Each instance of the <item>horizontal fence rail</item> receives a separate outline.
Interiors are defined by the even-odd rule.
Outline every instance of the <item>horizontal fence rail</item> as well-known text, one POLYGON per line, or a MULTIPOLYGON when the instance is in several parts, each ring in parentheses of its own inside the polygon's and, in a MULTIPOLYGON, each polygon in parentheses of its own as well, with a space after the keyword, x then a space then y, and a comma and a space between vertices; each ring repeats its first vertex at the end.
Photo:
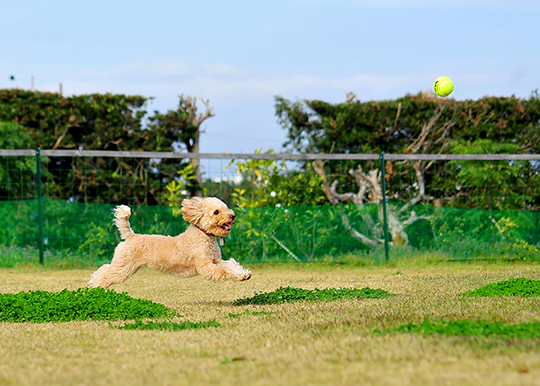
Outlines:
MULTIPOLYGON (((195 193, 173 184, 180 179, 179 174, 194 158, 198 160, 203 179, 200 191, 221 198, 230 205, 242 195, 249 196, 254 188, 247 183, 248 162, 259 161, 264 165, 291 167, 281 176, 285 183, 266 192, 268 200, 259 202, 255 207, 234 207, 238 220, 228 242, 223 248, 224 256, 247 262, 284 261, 315 261, 382 252, 386 262, 400 250, 437 251, 457 260, 491 256, 506 256, 512 259, 540 259, 540 162, 540 154, 293 154, 199 153, 120 151, 26 149, 0 151, 0 267, 22 262, 37 255, 42 263, 56 256, 84 256, 98 264, 109 260, 120 238, 111 223, 111 211, 118 203, 132 206, 132 227, 138 233, 178 234, 188 226, 178 212, 179 202, 195 193), (382 199, 376 200, 376 189, 369 191, 368 178, 378 178, 382 199), (417 161, 432 168, 419 171, 410 161, 417 161), (238 162, 244 163, 244 174, 238 179, 238 162), (7 260, 1 256, 14 254, 20 257, 7 260), (327 200, 330 190, 337 202, 327 200), (363 186, 358 176, 363 173, 366 179, 363 186), (292 201, 290 194, 302 196, 292 201), (284 199, 294 203, 281 205, 284 199)), ((265 183, 258 174, 253 183, 265 183)))
MULTIPOLYGON (((41 156, 66 157, 107 157, 130 158, 151 158, 174 159, 240 159, 289 160, 293 161, 302 160, 379 160, 381 154, 298 154, 286 153, 264 154, 234 153, 198 153, 127 151, 70 150, 41 150, 41 156)), ((402 154, 384 153, 385 160, 394 160, 398 161, 415 160, 448 161, 452 160, 487 161, 495 161, 512 160, 519 161, 540 160, 540 154, 402 154)), ((0 156, 31 156, 36 155, 36 150, 0 150, 0 156)))

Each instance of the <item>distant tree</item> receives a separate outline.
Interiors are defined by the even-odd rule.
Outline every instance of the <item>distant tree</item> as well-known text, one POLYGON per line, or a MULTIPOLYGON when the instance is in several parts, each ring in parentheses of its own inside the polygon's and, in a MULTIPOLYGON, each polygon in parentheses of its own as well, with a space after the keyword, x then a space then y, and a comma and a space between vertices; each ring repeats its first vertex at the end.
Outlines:
MULTIPOLYGON (((179 108, 166 114, 155 113, 145 126, 147 97, 110 94, 96 94, 65 97, 60 94, 11 89, 0 91, 0 121, 11 121, 20 124, 21 130, 30 136, 26 144, 32 148, 55 149, 105 150, 150 151, 172 151, 182 147, 191 152, 198 152, 202 122, 213 115, 207 101, 202 100, 207 112, 198 114, 196 98, 180 96, 179 108)), ((64 199, 89 202, 138 203, 160 203, 165 184, 177 178, 177 171, 186 166, 182 159, 128 159, 51 157, 48 166, 50 176, 45 187, 45 194, 64 199)), ((193 194, 200 192, 201 176, 198 160, 192 160, 197 178, 193 194)))
MULTIPOLYGON (((179 95, 179 105, 177 110, 170 110, 164 114, 157 112, 153 116, 149 118, 150 126, 155 133, 166 138, 172 139, 173 143, 191 153, 199 153, 200 149, 200 135, 202 132, 201 124, 208 118, 215 116, 209 104, 209 100, 200 99, 205 107, 204 113, 198 113, 197 98, 189 96, 179 95)), ((192 195, 202 195, 202 174, 199 159, 193 158, 189 160, 193 168, 193 172, 195 177, 194 182, 190 187, 192 191, 192 195)))
MULTIPOLYGON (((333 104, 315 100, 308 100, 294 103, 276 96, 276 113, 282 126, 287 130, 288 141, 285 145, 291 149, 301 152, 326 153, 421 153, 442 154, 452 152, 459 148, 450 149, 450 143, 472 144, 476 141, 487 140, 496 143, 512 145, 515 153, 540 153, 540 98, 536 91, 527 99, 512 97, 487 97, 476 100, 457 101, 450 99, 441 99, 432 94, 420 93, 393 100, 360 102, 350 93, 344 103, 333 104), (426 130, 433 120, 443 125, 437 130, 426 130)), ((390 197, 407 203, 416 191, 418 170, 414 169, 416 163, 408 162, 399 164, 401 173, 387 173, 390 197), (399 193, 395 187, 401 187, 399 193)), ((442 197, 445 203, 458 202, 451 199, 456 193, 442 179, 452 180, 455 176, 449 175, 443 164, 430 165, 431 173, 423 175, 427 196, 442 197)), ((344 161, 334 168, 328 163, 326 173, 341 174, 340 170, 355 170, 358 166, 352 161, 344 161)), ((345 192, 354 189, 355 177, 349 176, 340 179, 340 188, 345 192)), ((376 165, 363 166, 367 170, 374 169, 376 165)), ((535 167, 529 163, 529 169, 535 167)), ((427 170, 421 166, 420 170, 427 170)))
POLYGON ((144 97, 107 94, 96 94, 65 97, 59 94, 15 89, 0 90, 0 120, 17 122, 32 136, 32 146, 44 149, 119 150, 138 150, 147 144, 142 134, 142 120, 146 113, 143 107, 148 99, 144 97))
MULTIPOLYGON (((323 180, 311 169, 305 172, 288 169, 286 162, 273 159, 253 159, 251 160, 232 160, 226 168, 234 167, 235 171, 241 178, 236 188, 231 195, 233 204, 241 208, 269 207, 308 206, 322 205, 327 203, 322 186, 323 180)), ((255 151, 255 154, 273 154, 274 150, 270 149, 262 153, 262 148, 255 151)))
MULTIPOLYGON (((540 100, 537 93, 526 100, 515 98, 484 98, 477 101, 464 101, 442 100, 431 94, 420 93, 389 101, 359 102, 353 94, 348 94, 346 102, 337 104, 316 101, 290 102, 280 97, 276 97, 276 112, 281 124, 288 132, 287 146, 296 151, 319 153, 376 153, 437 154, 463 152, 523 152, 538 152, 540 148, 540 100)), ((440 206, 442 197, 446 203, 456 205, 458 201, 469 207, 485 206, 491 194, 509 198, 491 205, 495 208, 531 208, 532 191, 526 194, 523 183, 528 178, 537 178, 538 172, 532 163, 515 163, 487 164, 455 162, 447 166, 429 161, 406 161, 398 164, 387 162, 387 195, 396 201, 389 206, 388 223, 393 243, 408 244, 406 228, 418 220, 429 218, 415 214, 414 205, 436 199, 440 206), (493 174, 492 180, 500 185, 496 190, 489 190, 487 180, 493 174), (467 189, 455 191, 462 183, 467 189)), ((324 191, 331 204, 354 203, 362 215, 364 232, 354 227, 347 212, 341 212, 343 225, 352 235, 369 247, 376 247, 382 243, 382 212, 372 213, 364 207, 366 203, 378 204, 382 202, 381 174, 377 163, 345 161, 338 163, 316 161, 311 164, 323 180, 324 191)))
MULTIPOLYGON (((382 209, 383 195, 381 171, 375 167, 365 172, 361 165, 351 168, 348 173, 354 180, 357 191, 338 192, 339 173, 331 184, 325 169, 325 163, 319 160, 312 163, 313 167, 323 180, 324 191, 329 201, 334 205, 345 203, 352 203, 358 205, 360 212, 364 212, 363 219, 370 234, 363 233, 353 227, 345 211, 341 211, 342 223, 351 235, 370 247, 376 247, 383 243, 383 214, 382 209), (363 208, 365 203, 378 205, 376 220, 363 208)), ((423 161, 419 160, 410 162, 415 178, 414 182, 410 182, 409 196, 406 200, 405 205, 395 207, 390 204, 387 209, 388 227, 393 243, 406 245, 410 242, 405 228, 420 220, 430 218, 425 216, 418 216, 411 207, 422 202, 430 202, 434 197, 427 195, 424 174, 434 165, 434 161, 423 161)), ((439 105, 435 110, 431 118, 423 124, 422 128, 417 137, 406 149, 406 153, 412 154, 423 153, 430 153, 433 146, 439 147, 439 153, 449 145, 448 133, 455 123, 452 118, 448 120, 441 119, 445 106, 439 105)), ((391 165, 389 162, 390 169, 388 171, 391 178, 391 165)))
MULTIPOLYGON (((448 198, 454 206, 463 206, 484 209, 492 209, 501 210, 521 208, 534 209, 534 197, 539 195, 534 193, 539 179, 539 169, 536 164, 528 161, 494 161, 490 162, 476 161, 461 161, 450 161, 447 166, 447 173, 456 177, 440 181, 447 184, 447 192, 452 190, 456 193, 448 198)), ((498 143, 484 138, 473 142, 453 141, 450 146, 450 152, 456 154, 512 154, 520 152, 519 145, 512 143, 498 143)))
MULTIPOLYGON (((349 93, 346 102, 334 104, 317 100, 308 100, 292 102, 280 97, 276 97, 276 113, 280 123, 287 132, 287 146, 299 152, 330 153, 354 153, 403 152, 417 139, 424 124, 433 117, 433 112, 440 106, 444 107, 439 119, 446 121, 452 119, 455 123, 448 135, 453 140, 473 141, 479 139, 488 139, 498 142, 510 142, 518 144, 522 152, 540 153, 540 96, 536 90, 528 100, 515 97, 487 97, 476 100, 457 101, 450 99, 442 100, 433 94, 425 93, 410 95, 394 100, 360 102, 353 94, 349 93)), ((440 145, 431 147, 432 152, 436 153, 440 151, 440 145)))
MULTIPOLYGON (((0 158, 0 199, 4 200, 27 199, 34 198, 36 193, 35 185, 36 171, 36 163, 34 157, 27 157, 8 156, 0 158)), ((32 138, 21 126, 13 122, 0 122, 0 149, 27 149, 31 148, 32 138)))

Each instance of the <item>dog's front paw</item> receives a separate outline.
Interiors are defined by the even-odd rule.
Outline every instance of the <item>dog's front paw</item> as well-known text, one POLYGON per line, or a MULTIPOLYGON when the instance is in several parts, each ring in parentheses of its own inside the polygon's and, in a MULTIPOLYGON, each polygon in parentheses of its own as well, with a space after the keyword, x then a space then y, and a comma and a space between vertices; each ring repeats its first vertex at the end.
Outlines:
POLYGON ((225 262, 225 263, 232 272, 230 278, 234 280, 235 281, 244 281, 249 280, 252 276, 251 270, 243 268, 234 258, 230 258, 230 259, 225 262))
POLYGON ((249 280, 252 276, 252 275, 251 271, 247 270, 246 270, 244 274, 241 277, 240 275, 239 281, 245 281, 249 280))

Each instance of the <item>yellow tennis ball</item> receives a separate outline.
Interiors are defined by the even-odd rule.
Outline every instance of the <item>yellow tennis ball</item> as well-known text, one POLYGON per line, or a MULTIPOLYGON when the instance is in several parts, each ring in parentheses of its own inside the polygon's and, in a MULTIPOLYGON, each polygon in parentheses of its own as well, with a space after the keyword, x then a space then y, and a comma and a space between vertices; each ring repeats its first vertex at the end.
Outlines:
POLYGON ((433 89, 436 94, 442 97, 446 97, 451 94, 454 88, 454 85, 451 79, 445 76, 441 76, 436 79, 433 85, 433 89))

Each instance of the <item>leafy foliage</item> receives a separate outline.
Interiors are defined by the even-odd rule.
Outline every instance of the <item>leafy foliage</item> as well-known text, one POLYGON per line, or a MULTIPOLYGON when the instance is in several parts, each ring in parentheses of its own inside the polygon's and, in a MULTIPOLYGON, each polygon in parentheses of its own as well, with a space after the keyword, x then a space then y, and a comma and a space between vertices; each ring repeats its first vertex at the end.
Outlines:
MULTIPOLYGON (((450 137, 454 140, 473 141, 479 139, 487 139, 501 143, 517 143, 522 149, 537 153, 540 149, 539 123, 540 115, 540 97, 534 92, 528 100, 515 97, 485 97, 478 100, 457 101, 453 100, 441 100, 432 94, 421 93, 391 100, 361 102, 352 97, 343 103, 333 104, 318 100, 306 100, 299 102, 291 102, 281 97, 276 97, 276 112, 281 124, 288 132, 289 146, 301 152, 326 153, 370 153, 387 152, 400 153, 404 151, 422 130, 422 126, 429 121, 436 107, 440 106, 444 107, 442 121, 455 120, 450 137)), ((437 152, 441 149, 435 147, 432 151, 437 152)))
POLYGON ((525 323, 510 325, 505 324, 501 322, 493 322, 462 320, 455 321, 437 320, 432 321, 426 319, 420 324, 410 323, 404 324, 394 329, 389 329, 386 331, 394 331, 404 333, 411 333, 420 334, 424 336, 434 335, 484 337, 497 337, 509 339, 513 339, 520 338, 524 339, 531 338, 540 338, 540 323, 525 323))
MULTIPOLYGON (((0 157, 0 199, 17 199, 20 195, 33 197, 35 193, 35 175, 37 166, 34 157, 0 157)), ((13 122, 0 122, 0 149, 29 149, 32 141, 31 136, 19 125, 13 122)))
MULTIPOLYGON (((22 133, 8 138, 25 137, 23 146, 13 143, 6 143, 4 149, 27 148, 95 150, 156 151, 171 151, 182 148, 194 135, 192 128, 186 121, 179 121, 173 125, 158 112, 145 124, 144 120, 147 113, 145 108, 148 98, 140 96, 131 96, 112 94, 96 94, 65 97, 59 94, 10 89, 0 91, 0 121, 18 123, 22 133)), ((47 180, 44 193, 49 196, 76 201, 125 203, 142 202, 154 204, 161 202, 161 186, 174 179, 176 172, 184 167, 185 163, 182 159, 119 159, 52 157, 49 163, 43 167, 47 180)), ((29 199, 28 194, 18 199, 29 199)))
MULTIPOLYGON (((527 192, 530 178, 534 178, 534 168, 529 167, 530 163, 525 161, 503 162, 468 161, 450 161, 446 167, 446 172, 456 178, 442 180, 441 183, 446 184, 448 190, 457 190, 453 200, 454 205, 488 209, 503 209, 526 208, 534 202, 532 192, 527 192)), ((456 154, 515 154, 520 152, 520 146, 515 143, 498 143, 488 139, 480 139, 473 142, 455 141, 451 144, 450 152, 456 154)))
POLYGON ((181 215, 181 204, 183 200, 188 197, 188 193, 187 189, 192 181, 196 180, 193 166, 194 165, 190 164, 176 173, 180 176, 170 181, 166 186, 167 191, 163 198, 168 202, 168 206, 173 208, 173 215, 177 216, 181 215))
POLYGON ((271 197, 268 202, 274 206, 286 207, 299 206, 312 206, 329 204, 324 194, 322 178, 313 172, 312 167, 308 165, 306 172, 295 171, 284 173, 278 181, 277 185, 271 193, 271 197), (276 193, 273 196, 272 192, 276 193))
POLYGON ((95 261, 104 261, 109 259, 118 241, 116 238, 112 238, 108 226, 100 226, 94 223, 92 224, 87 224, 88 228, 84 242, 79 246, 78 251, 94 257, 95 261))
POLYGON ((148 145, 151 138, 144 138, 141 121, 146 112, 142 108, 147 101, 146 97, 107 94, 103 95, 97 94, 68 97, 53 93, 45 93, 16 89, 0 90, 0 120, 16 122, 25 128, 33 140, 31 146, 50 149, 63 148, 111 150, 135 150, 148 145))
POLYGON ((118 329, 133 330, 161 330, 172 331, 189 330, 206 328, 211 327, 220 327, 221 325, 214 320, 209 321, 205 322, 192 322, 188 321, 178 322, 167 321, 161 322, 156 322, 152 321, 146 322, 142 322, 141 320, 137 320, 133 323, 127 323, 122 326, 115 327, 118 329))
POLYGON ((291 287, 287 287, 280 287, 272 292, 257 294, 249 298, 238 299, 232 304, 237 305, 272 304, 300 301, 329 301, 345 299, 385 298, 392 295, 381 289, 371 289, 367 287, 360 289, 351 288, 349 289, 341 288, 333 289, 329 288, 321 290, 317 288, 311 290, 291 287))
MULTIPOLYGON (((234 208, 238 220, 221 251, 226 259, 232 257, 244 263, 287 261, 320 261, 330 258, 339 260, 343 256, 352 256, 356 259, 376 259, 377 251, 367 252, 367 248, 344 230, 339 211, 347 210, 352 226, 368 235, 367 218, 377 216, 377 205, 368 203, 360 209, 356 204, 339 206, 325 205, 320 206, 253 208, 234 208)), ((410 208, 420 215, 429 215, 431 219, 419 221, 407 228, 412 254, 421 251, 438 251, 449 259, 463 260, 486 259, 501 261, 540 261, 538 224, 540 220, 540 212, 474 210, 416 205, 410 208)), ((120 238, 111 216, 112 205, 73 203, 45 199, 43 203, 44 211, 45 258, 48 263, 58 255, 77 256, 87 263, 101 264, 109 261, 120 238)), ((0 202, 0 245, 15 247, 13 251, 25 249, 24 256, 36 256, 35 248, 38 229, 35 225, 37 209, 37 201, 33 200, 0 202)), ((175 235, 184 231, 189 223, 173 215, 173 208, 162 206, 134 205, 132 209, 131 226, 137 233, 175 235)), ((0 266, 10 265, 14 260, 4 255, 0 257, 0 266)), ((399 259, 400 252, 394 247, 391 259, 399 259)))
POLYGON ((15 294, 0 294, 0 322, 34 322, 39 323, 90 320, 122 320, 146 318, 158 318, 175 316, 177 312, 161 304, 147 300, 131 298, 127 293, 118 293, 113 290, 105 290, 100 288, 92 289, 82 288, 75 291, 63 290, 59 292, 36 291, 22 292, 15 294))
MULTIPOLYGON (((285 163, 270 159, 249 159, 242 161, 232 160, 226 168, 230 168, 234 165, 238 174, 242 176, 242 186, 236 189, 232 195, 234 198, 234 203, 241 208, 258 207, 269 206, 268 203, 272 188, 277 182, 279 178, 279 172, 285 168, 285 163)), ((262 148, 255 151, 256 154, 274 154, 274 150, 270 149, 264 153, 262 153, 262 148)))
MULTIPOLYGON (((326 201, 322 190, 320 177, 313 173, 288 173, 285 162, 269 159, 254 159, 242 161, 232 160, 226 168, 236 167, 237 172, 241 175, 242 181, 232 194, 233 204, 239 207, 234 209, 237 213, 237 232, 241 232, 248 237, 241 245, 242 249, 241 254, 255 257, 260 253, 264 258, 269 250, 280 248, 296 260, 300 259, 290 249, 300 249, 302 254, 309 259, 325 240, 321 232, 325 233, 325 227, 319 225, 325 221, 322 214, 317 211, 311 211, 306 205, 317 205, 326 201), (284 225, 290 227, 295 222, 297 227, 293 226, 295 245, 287 247, 282 242, 278 233, 284 225), (305 226, 304 219, 309 217, 316 220, 312 226, 305 226), (272 214, 266 207, 275 207, 278 215, 272 214), (291 208, 295 205, 301 205, 301 207, 291 208), (280 209, 286 207, 291 209, 280 209)), ((263 154, 272 154, 274 150, 270 149, 263 154)), ((259 149, 254 153, 261 154, 263 149, 259 149)))
MULTIPOLYGON (((165 145, 165 141, 173 141, 177 146, 182 147, 189 152, 192 152, 196 137, 201 127, 193 124, 190 115, 190 108, 188 100, 182 96, 180 96, 179 104, 177 110, 168 110, 165 114, 155 111, 153 116, 149 117, 149 127, 153 130, 165 145)), ((158 146, 155 151, 167 151, 158 146)))
MULTIPOLYGON (((236 172, 242 177, 241 182, 232 195, 234 204, 242 208, 277 206, 300 206, 325 204, 326 200, 322 186, 322 179, 310 168, 305 172, 292 171, 288 170, 286 162, 273 159, 253 159, 244 161, 232 160, 226 168, 236 168, 236 172)), ((255 154, 274 154, 272 148, 262 153, 262 148, 255 151, 255 154)))
POLYGON ((497 296, 520 296, 527 297, 540 296, 540 280, 536 280, 524 278, 512 278, 508 280, 490 284, 477 289, 466 292, 462 295, 474 297, 497 296))
POLYGON ((348 239, 336 243, 335 235, 341 231, 340 223, 337 219, 335 211, 331 206, 319 206, 317 207, 262 208, 234 208, 238 218, 233 233, 230 237, 232 242, 223 247, 224 253, 234 256, 243 256, 242 260, 255 262, 266 261, 275 261, 276 257, 282 261, 307 261, 316 260, 320 255, 339 254, 342 248, 360 248, 360 244, 348 239))
MULTIPOLYGON (((280 97, 276 97, 276 113, 288 137, 287 147, 300 152, 321 153, 408 153, 434 115, 434 111, 442 111, 437 126, 447 125, 448 130, 442 138, 427 138, 429 153, 460 153, 489 154, 540 153, 540 98, 537 92, 528 99, 487 97, 477 100, 455 101, 450 99, 442 101, 433 95, 422 93, 403 97, 395 100, 362 102, 350 97, 345 103, 333 104, 317 100, 292 102, 280 97), (448 147, 448 140, 453 141, 453 147, 448 147)), ((455 162, 448 169, 443 162, 435 164, 429 174, 424 175, 427 195, 442 200, 446 205, 471 208, 537 210, 540 206, 534 187, 539 183, 538 163, 532 162, 455 162)), ((388 162, 386 171, 388 195, 402 202, 406 202, 416 195, 415 174, 409 161, 397 164, 388 162)), ((355 169, 359 164, 348 160, 337 167, 329 163, 327 174, 341 175, 344 192, 355 191, 354 181, 348 181, 341 170, 355 169)), ((378 168, 374 164, 367 162, 363 170, 378 168)))

